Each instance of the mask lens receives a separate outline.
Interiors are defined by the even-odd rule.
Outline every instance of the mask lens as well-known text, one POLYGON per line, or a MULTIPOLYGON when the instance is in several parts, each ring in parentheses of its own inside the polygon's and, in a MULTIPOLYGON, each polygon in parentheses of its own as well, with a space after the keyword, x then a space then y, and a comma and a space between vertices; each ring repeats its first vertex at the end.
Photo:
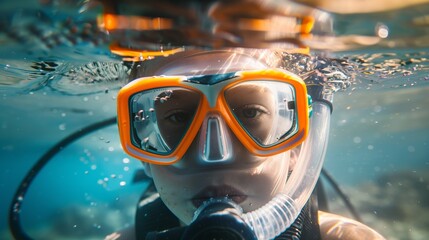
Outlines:
POLYGON ((198 92, 179 87, 168 87, 164 88, 160 88, 143 91, 133 95, 130 99, 130 103, 132 128, 131 136, 133 145, 146 151, 158 154, 169 154, 175 150, 182 140, 189 128, 193 120, 200 103, 201 96, 198 92))
POLYGON ((230 110, 244 130, 252 137, 255 142, 264 147, 269 147, 280 143, 292 137, 297 131, 297 127, 295 103, 295 88, 290 84, 283 82, 271 80, 258 80, 239 83, 230 88, 225 91, 225 98, 230 110))

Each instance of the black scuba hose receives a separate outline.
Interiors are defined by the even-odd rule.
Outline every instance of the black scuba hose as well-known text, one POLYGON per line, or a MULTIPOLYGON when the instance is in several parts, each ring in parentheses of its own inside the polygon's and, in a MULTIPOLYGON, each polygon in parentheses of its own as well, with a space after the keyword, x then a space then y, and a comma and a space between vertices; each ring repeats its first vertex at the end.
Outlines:
POLYGON ((32 182, 37 175, 40 171, 49 161, 55 155, 64 148, 78 139, 87 134, 99 129, 116 123, 116 117, 113 117, 90 125, 77 131, 63 139, 46 152, 36 163, 30 170, 25 177, 21 182, 14 196, 11 204, 9 210, 9 225, 11 233, 15 239, 20 240, 28 240, 32 239, 22 228, 20 221, 21 206, 24 200, 26 193, 32 182))
POLYGON ((354 219, 360 222, 362 222, 362 220, 359 214, 355 208, 354 207, 349 198, 341 189, 338 184, 332 176, 331 176, 323 167, 321 172, 322 174, 334 189, 343 201, 346 206, 350 212, 353 216, 354 219))

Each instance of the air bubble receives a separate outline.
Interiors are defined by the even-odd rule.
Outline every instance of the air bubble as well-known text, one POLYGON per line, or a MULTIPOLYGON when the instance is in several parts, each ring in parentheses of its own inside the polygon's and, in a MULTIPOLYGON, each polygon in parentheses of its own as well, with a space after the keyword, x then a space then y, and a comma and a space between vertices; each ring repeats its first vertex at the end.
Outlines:
POLYGON ((377 23, 375 30, 378 37, 383 38, 387 38, 389 34, 389 28, 385 25, 381 23, 379 23, 378 25, 377 23))
POLYGON ((144 116, 145 114, 144 110, 139 110, 136 115, 135 118, 136 121, 141 121, 145 120, 144 116))
POLYGON ((161 103, 163 103, 167 101, 169 99, 166 97, 161 97, 160 100, 161 103))
POLYGON ((66 124, 64 123, 59 125, 59 130, 63 131, 66 130, 66 124))
POLYGON ((361 143, 362 139, 359 137, 357 136, 353 138, 353 142, 357 144, 360 143, 361 143))

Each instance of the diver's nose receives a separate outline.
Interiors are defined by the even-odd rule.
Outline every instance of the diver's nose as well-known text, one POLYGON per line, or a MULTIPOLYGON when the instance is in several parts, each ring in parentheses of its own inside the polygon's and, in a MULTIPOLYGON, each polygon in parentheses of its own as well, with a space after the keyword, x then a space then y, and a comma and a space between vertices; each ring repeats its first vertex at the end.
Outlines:
POLYGON ((200 162, 206 164, 225 163, 231 161, 232 151, 232 147, 229 129, 226 124, 222 117, 217 114, 209 114, 205 119, 202 126, 200 130, 199 148, 200 162))

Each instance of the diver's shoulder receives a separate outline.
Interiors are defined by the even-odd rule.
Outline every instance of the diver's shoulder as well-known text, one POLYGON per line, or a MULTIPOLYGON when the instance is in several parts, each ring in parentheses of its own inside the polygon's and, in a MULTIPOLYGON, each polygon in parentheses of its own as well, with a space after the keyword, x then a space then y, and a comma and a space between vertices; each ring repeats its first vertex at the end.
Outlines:
POLYGON ((377 232, 369 227, 357 221, 344 217, 335 214, 319 211, 319 222, 321 235, 323 240, 364 240, 368 239, 375 240, 384 240, 386 239, 377 232))

